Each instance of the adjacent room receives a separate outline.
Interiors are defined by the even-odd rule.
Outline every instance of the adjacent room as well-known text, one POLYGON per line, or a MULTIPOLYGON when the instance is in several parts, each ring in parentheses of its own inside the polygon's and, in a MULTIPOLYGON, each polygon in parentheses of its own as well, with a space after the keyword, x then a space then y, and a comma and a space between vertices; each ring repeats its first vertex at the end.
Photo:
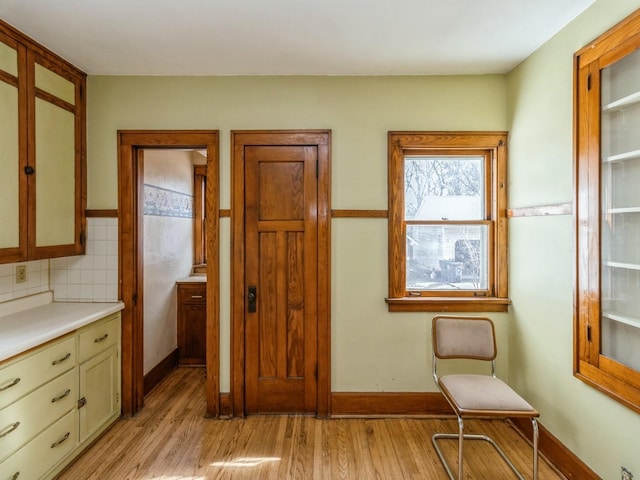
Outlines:
MULTIPOLYGON (((398 478, 519 478, 553 479, 640 479, 640 266, 638 214, 640 91, 640 0, 391 0, 310 2, 305 0, 186 2, 0 0, 0 478, 138 480, 398 478), (503 402, 487 422, 457 410, 456 390, 445 379, 470 367, 473 379, 488 371, 477 359, 494 359, 503 402), (435 333, 439 318, 460 320, 453 339, 490 342, 481 348, 464 344, 461 361, 446 358, 461 353, 435 333), (491 435, 510 460, 502 459, 492 444, 464 440, 463 462, 459 427, 466 433, 491 435)), ((463 385, 464 400, 476 401, 488 392, 475 383, 463 385)))

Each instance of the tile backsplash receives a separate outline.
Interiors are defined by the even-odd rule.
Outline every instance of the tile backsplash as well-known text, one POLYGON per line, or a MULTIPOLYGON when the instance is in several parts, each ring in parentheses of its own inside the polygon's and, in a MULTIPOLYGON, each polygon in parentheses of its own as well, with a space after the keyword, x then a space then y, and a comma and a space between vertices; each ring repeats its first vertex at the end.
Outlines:
POLYGON ((50 290, 49 275, 49 260, 36 260, 32 261, 6 264, 0 264, 0 302, 3 302, 50 290), (16 270, 18 266, 26 266, 26 281, 22 283, 18 283, 16 279, 16 270))
POLYGON ((117 301, 118 293, 118 223, 116 218, 92 218, 87 218, 87 239, 86 254, 82 256, 64 257, 50 260, 50 279, 55 301, 86 302, 108 302, 117 301))
POLYGON ((114 218, 92 218, 87 218, 87 243, 85 255, 7 264, 0 264, 0 303, 51 290, 54 291, 54 301, 85 302, 114 302, 118 300, 118 220, 114 218), (23 283, 16 283, 16 266, 25 265, 27 270, 27 281, 23 283))

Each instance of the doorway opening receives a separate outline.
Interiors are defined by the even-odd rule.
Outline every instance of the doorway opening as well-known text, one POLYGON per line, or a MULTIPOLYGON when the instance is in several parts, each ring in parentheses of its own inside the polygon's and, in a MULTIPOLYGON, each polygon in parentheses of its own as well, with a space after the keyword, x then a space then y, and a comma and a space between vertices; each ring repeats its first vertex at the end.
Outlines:
POLYGON ((217 253, 209 255, 206 266, 206 377, 207 416, 217 416, 219 412, 219 260, 217 255, 219 244, 219 131, 187 131, 165 130, 141 131, 118 131, 118 190, 120 270, 121 281, 119 295, 125 306, 122 314, 122 411, 125 416, 133 415, 142 409, 144 402, 144 322, 143 317, 144 253, 143 248, 144 194, 143 159, 145 149, 187 149, 200 150, 205 154, 207 180, 204 195, 206 226, 205 243, 207 252, 217 253))

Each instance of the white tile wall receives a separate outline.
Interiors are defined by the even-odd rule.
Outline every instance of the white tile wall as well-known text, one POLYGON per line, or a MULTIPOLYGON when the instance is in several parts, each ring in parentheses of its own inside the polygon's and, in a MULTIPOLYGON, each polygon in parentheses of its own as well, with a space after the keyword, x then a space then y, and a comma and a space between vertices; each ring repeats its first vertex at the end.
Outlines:
POLYGON ((118 224, 116 218, 87 218, 87 238, 86 255, 60 258, 50 260, 51 287, 54 292, 54 300, 58 301, 107 302, 117 301, 118 293, 118 224))
POLYGON ((34 261, 5 264, 0 264, 0 303, 34 294, 48 291, 50 289, 49 278, 49 260, 38 260, 34 261), (27 271, 27 281, 23 283, 16 283, 16 267, 19 265, 26 265, 27 271))
POLYGON ((0 303, 51 290, 54 292, 54 301, 113 302, 118 300, 118 223, 116 218, 87 218, 87 238, 86 255, 6 264, 0 264, 0 303), (16 269, 17 265, 27 265, 27 281, 23 283, 16 283, 16 269))

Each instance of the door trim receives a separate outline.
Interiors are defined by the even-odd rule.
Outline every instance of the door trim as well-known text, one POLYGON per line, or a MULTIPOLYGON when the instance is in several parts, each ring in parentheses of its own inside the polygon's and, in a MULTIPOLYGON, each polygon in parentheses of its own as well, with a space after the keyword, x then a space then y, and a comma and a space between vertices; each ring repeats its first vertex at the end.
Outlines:
POLYGON ((328 417, 330 409, 330 279, 330 226, 331 220, 330 197, 331 130, 268 130, 246 131, 232 130, 231 135, 231 178, 232 182, 231 203, 232 247, 231 281, 231 402, 232 416, 239 417, 244 416, 245 410, 244 378, 245 372, 245 341, 244 318, 245 307, 244 292, 244 266, 245 262, 244 241, 245 230, 244 225, 244 167, 245 163, 244 152, 245 146, 258 145, 301 145, 316 146, 318 150, 318 207, 317 211, 318 233, 318 268, 317 272, 318 306, 318 357, 317 380, 317 417, 328 417))
POLYGON ((219 287, 220 283, 219 264, 219 249, 219 136, 218 130, 118 130, 118 153, 119 276, 120 280, 119 297, 125 304, 122 314, 122 413, 126 416, 134 415, 142 409, 144 400, 142 289, 138 292, 137 286, 142 284, 142 238, 141 231, 142 211, 142 178, 138 152, 145 148, 207 148, 207 167, 206 210, 212 213, 206 216, 207 228, 207 250, 212 253, 207 263, 207 306, 206 353, 207 375, 206 388, 207 416, 214 417, 219 415, 220 368, 219 349, 219 287))

